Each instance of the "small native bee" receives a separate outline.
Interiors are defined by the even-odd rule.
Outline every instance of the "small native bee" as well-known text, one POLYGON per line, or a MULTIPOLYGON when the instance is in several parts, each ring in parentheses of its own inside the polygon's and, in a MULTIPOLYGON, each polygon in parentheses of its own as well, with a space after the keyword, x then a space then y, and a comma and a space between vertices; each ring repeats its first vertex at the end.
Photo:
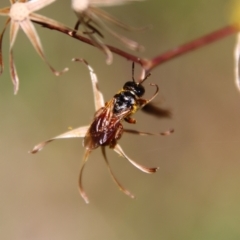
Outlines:
MULTIPOLYGON (((158 85, 151 83, 149 84, 156 88, 154 95, 148 100, 142 98, 145 92, 145 90, 142 84, 150 75, 150 73, 146 74, 144 70, 144 76, 142 80, 138 82, 135 81, 134 76, 134 62, 132 66, 132 81, 126 82, 121 90, 113 96, 113 98, 104 104, 104 99, 100 90, 99 90, 97 77, 92 68, 84 59, 73 59, 76 61, 84 62, 89 69, 93 88, 96 113, 95 113, 93 121, 90 126, 85 126, 71 130, 65 133, 41 143, 35 146, 31 152, 31 153, 35 153, 39 151, 48 143, 57 139, 83 137, 83 145, 86 150, 83 159, 83 163, 80 171, 79 180, 79 190, 82 197, 86 203, 89 203, 88 197, 83 189, 81 180, 84 167, 90 153, 96 148, 101 147, 102 153, 110 173, 113 179, 123 193, 133 198, 135 197, 130 192, 121 185, 114 175, 111 169, 106 155, 105 148, 107 145, 121 156, 127 159, 129 162, 142 171, 146 173, 153 173, 157 171, 159 167, 148 168, 137 163, 128 157, 117 142, 121 137, 124 132, 142 135, 168 135, 174 131, 172 130, 163 133, 157 134, 124 129, 122 123, 124 121, 133 124, 137 122, 132 116, 138 109, 142 108, 153 100, 157 96, 159 89, 158 85)), ((163 112, 161 112, 162 116, 163 112)))

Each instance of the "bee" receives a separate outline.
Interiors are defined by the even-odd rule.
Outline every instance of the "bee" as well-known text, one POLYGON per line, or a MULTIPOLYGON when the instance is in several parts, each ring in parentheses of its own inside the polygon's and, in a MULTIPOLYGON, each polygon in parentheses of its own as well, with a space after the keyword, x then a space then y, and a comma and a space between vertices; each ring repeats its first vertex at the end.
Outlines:
POLYGON ((96 112, 92 122, 90 125, 81 127, 74 129, 36 145, 30 152, 32 153, 36 153, 42 149, 46 144, 56 139, 73 138, 83 138, 83 144, 85 151, 82 165, 80 169, 79 180, 79 191, 81 196, 87 204, 89 202, 88 198, 82 186, 82 173, 89 156, 92 151, 101 146, 102 153, 110 174, 114 181, 118 186, 120 190, 128 196, 134 199, 134 195, 129 191, 123 187, 114 175, 110 167, 106 154, 105 148, 108 146, 121 156, 128 160, 133 165, 137 168, 146 173, 155 173, 158 169, 158 167, 149 168, 139 164, 127 156, 121 147, 118 142, 124 132, 141 135, 170 135, 174 130, 170 130, 163 133, 154 133, 142 132, 123 128, 123 123, 124 121, 131 124, 135 124, 136 120, 132 116, 135 112, 148 104, 157 96, 159 89, 158 85, 150 82, 150 85, 156 88, 154 95, 149 100, 142 98, 145 92, 145 89, 142 84, 147 80, 151 73, 143 73, 144 77, 138 83, 134 78, 134 62, 132 65, 132 80, 125 83, 122 89, 113 96, 114 97, 104 104, 104 100, 103 95, 99 89, 97 76, 91 66, 83 59, 73 59, 74 61, 83 62, 88 67, 90 74, 94 96, 94 100, 96 112))

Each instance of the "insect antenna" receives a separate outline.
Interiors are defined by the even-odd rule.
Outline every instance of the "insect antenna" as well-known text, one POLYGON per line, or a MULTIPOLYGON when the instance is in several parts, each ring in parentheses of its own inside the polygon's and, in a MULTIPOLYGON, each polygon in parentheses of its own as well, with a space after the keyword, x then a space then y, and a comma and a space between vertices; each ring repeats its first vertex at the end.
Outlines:
POLYGON ((147 73, 147 75, 145 75, 144 79, 138 84, 141 84, 148 79, 149 76, 150 78, 151 74, 152 73, 147 73))
POLYGON ((153 83, 150 83, 150 86, 155 86, 156 88, 156 90, 154 94, 150 99, 146 100, 141 104, 141 108, 142 108, 150 102, 158 95, 159 89, 158 85, 153 83))
POLYGON ((131 198, 132 198, 136 197, 129 191, 122 186, 114 175, 109 164, 106 154, 105 147, 103 147, 101 148, 104 159, 108 168, 110 174, 113 180, 117 185, 122 192, 131 198))

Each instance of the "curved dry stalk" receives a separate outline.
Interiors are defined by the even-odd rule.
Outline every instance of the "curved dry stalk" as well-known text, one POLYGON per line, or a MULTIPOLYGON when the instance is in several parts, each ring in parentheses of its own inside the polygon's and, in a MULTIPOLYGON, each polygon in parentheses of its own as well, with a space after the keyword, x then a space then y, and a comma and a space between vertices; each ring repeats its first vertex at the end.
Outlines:
POLYGON ((62 134, 52 138, 46 141, 40 143, 35 146, 29 153, 31 153, 33 154, 38 152, 43 149, 44 146, 49 143, 53 141, 58 139, 73 138, 81 138, 85 137, 86 134, 89 127, 90 126, 84 126, 66 132, 62 134))
POLYGON ((92 41, 93 45, 103 52, 106 56, 106 62, 109 66, 112 62, 113 58, 112 53, 109 49, 103 42, 100 38, 92 33, 89 33, 88 35, 88 25, 84 20, 83 23, 84 31, 92 41))
POLYGON ((90 154, 92 152, 88 150, 86 150, 84 154, 82 165, 80 169, 79 180, 79 192, 81 196, 88 205, 89 201, 89 200, 86 193, 85 192, 82 186, 82 176, 83 170, 90 154))
POLYGON ((118 153, 118 154, 126 159, 133 165, 137 168, 141 170, 142 172, 149 173, 155 173, 159 168, 160 167, 156 167, 150 168, 146 167, 137 163, 131 159, 125 154, 123 150, 119 144, 117 144, 114 148, 113 147, 114 151, 118 153))
POLYGON ((106 153, 105 147, 101 147, 102 153, 104 157, 104 159, 106 163, 110 174, 113 180, 117 185, 122 192, 131 198, 135 198, 135 196, 128 190, 123 187, 114 175, 112 171, 107 158, 106 153))
POLYGON ((150 26, 140 27, 133 27, 126 24, 122 22, 118 19, 99 8, 91 7, 89 7, 93 13, 94 12, 97 15, 109 22, 112 23, 117 26, 125 30, 130 31, 137 31, 141 32, 146 30, 150 28, 150 26))
POLYGON ((8 25, 10 21, 10 18, 8 18, 0 35, 0 75, 2 74, 4 67, 3 59, 2 50, 2 42, 4 34, 8 25))
POLYGON ((100 26, 121 42, 125 45, 132 50, 137 51, 143 51, 144 49, 144 47, 135 41, 134 41, 123 36, 114 31, 105 24, 98 16, 94 14, 90 14, 91 19, 95 22, 97 22, 100 26))

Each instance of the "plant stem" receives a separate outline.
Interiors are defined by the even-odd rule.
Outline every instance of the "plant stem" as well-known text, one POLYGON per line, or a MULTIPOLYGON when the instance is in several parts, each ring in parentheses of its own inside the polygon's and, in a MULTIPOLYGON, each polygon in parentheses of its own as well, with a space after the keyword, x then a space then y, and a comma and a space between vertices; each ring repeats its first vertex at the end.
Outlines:
MULTIPOLYGON (((126 59, 139 64, 143 66, 144 69, 148 72, 154 68, 170 60, 187 53, 194 50, 198 49, 211 43, 215 42, 233 34, 235 34, 240 31, 240 28, 238 24, 233 24, 226 26, 208 34, 191 41, 185 44, 179 46, 164 53, 159 54, 149 60, 144 58, 141 58, 135 55, 126 52, 118 48, 109 45, 105 45, 110 49, 111 52, 116 54, 126 59)), ((94 46, 93 41, 79 34, 69 30, 69 28, 65 28, 42 22, 33 21, 36 23, 41 25, 46 28, 58 31, 67 35, 73 38, 88 44, 94 46)))

